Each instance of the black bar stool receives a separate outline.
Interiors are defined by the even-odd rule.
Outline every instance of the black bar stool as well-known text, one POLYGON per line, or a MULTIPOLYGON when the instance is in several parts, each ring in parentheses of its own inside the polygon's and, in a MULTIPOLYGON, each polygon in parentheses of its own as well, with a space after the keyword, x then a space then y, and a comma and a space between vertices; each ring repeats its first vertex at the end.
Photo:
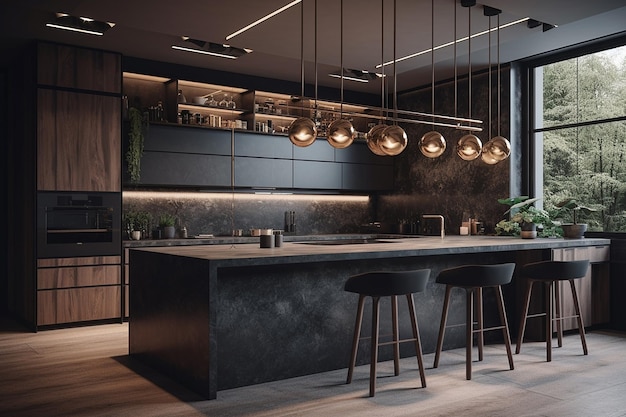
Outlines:
POLYGON ((421 345, 413 297, 413 293, 421 292, 425 290, 430 274, 430 269, 396 272, 373 272, 356 275, 349 278, 345 284, 344 290, 359 294, 358 306, 350 362, 347 379, 347 384, 351 383, 354 368, 356 363, 357 353, 363 317, 363 312, 365 300, 368 296, 372 298, 372 323, 370 377, 370 397, 375 396, 376 372, 376 367, 378 359, 378 346, 394 344, 394 374, 399 376, 399 344, 405 342, 414 342, 422 387, 426 387, 421 345), (380 297, 391 296, 393 338, 391 342, 379 343, 379 315, 380 297), (399 339, 397 295, 406 295, 412 327, 413 339, 399 339))
POLYGON ((588 351, 584 331, 584 327, 577 293, 574 280, 582 278, 586 275, 589 265, 589 260, 581 260, 577 261, 544 261, 527 264, 521 268, 521 277, 527 280, 527 286, 524 303, 524 308, 521 319, 516 347, 516 354, 520 353, 524 335, 527 318, 545 316, 545 333, 547 362, 551 361, 553 323, 556 323, 558 346, 562 347, 563 330, 561 321, 565 319, 576 318, 584 355, 588 355, 588 351), (530 315, 528 314, 532 289, 534 282, 543 282, 546 288, 545 299, 545 312, 530 315), (562 313, 560 292, 558 282, 567 280, 570 284, 576 315, 563 317, 562 313))
POLYGON ((511 282, 515 267, 514 263, 491 265, 469 265, 452 268, 441 271, 436 279, 437 283, 446 284, 444 303, 434 364, 434 368, 438 367, 447 321, 451 291, 454 287, 465 288, 467 300, 466 310, 466 379, 470 380, 472 372, 472 350, 473 334, 478 333, 478 345, 479 361, 483 360, 484 331, 501 329, 504 337, 510 369, 514 370, 514 365, 511 350, 509 329, 506 316, 501 286, 511 282), (483 313, 482 288, 493 287, 497 294, 497 304, 502 325, 484 329, 483 313), (474 321, 473 317, 474 307, 474 294, 476 298, 477 329, 474 329, 474 321))

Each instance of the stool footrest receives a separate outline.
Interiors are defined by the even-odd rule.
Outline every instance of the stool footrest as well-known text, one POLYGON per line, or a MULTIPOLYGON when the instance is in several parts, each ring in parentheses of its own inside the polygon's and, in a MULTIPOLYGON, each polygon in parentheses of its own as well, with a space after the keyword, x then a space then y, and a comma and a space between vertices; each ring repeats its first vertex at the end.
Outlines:
POLYGON ((383 342, 379 342, 379 346, 392 345, 399 343, 408 342, 414 342, 418 340, 416 338, 412 338, 410 339, 402 339, 397 341, 383 342))

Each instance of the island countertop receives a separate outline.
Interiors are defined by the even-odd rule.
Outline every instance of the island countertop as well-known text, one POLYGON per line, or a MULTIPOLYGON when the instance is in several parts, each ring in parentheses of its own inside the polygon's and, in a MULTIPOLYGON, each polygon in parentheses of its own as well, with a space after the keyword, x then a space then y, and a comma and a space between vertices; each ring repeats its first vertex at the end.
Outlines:
POLYGON ((448 236, 444 238, 428 236, 401 238, 378 238, 380 243, 331 244, 318 244, 329 240, 328 236, 319 240, 307 240, 292 242, 284 242, 282 247, 268 248, 260 248, 258 241, 254 243, 234 243, 230 244, 156 247, 145 247, 133 249, 181 256, 219 262, 221 266, 241 266, 266 265, 280 263, 298 263, 311 261, 316 262, 342 259, 349 260, 455 254, 463 254, 538 249, 570 248, 609 245, 611 239, 597 238, 569 239, 551 238, 522 239, 514 237, 496 236, 448 236))

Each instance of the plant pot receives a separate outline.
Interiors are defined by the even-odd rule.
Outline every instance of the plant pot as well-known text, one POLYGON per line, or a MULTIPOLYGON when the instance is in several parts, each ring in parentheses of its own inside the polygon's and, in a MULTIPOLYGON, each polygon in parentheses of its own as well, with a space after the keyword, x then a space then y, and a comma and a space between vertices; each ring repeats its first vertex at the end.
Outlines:
POLYGON ((133 231, 132 230, 131 235, 132 240, 140 240, 141 238, 141 231, 133 231))
POLYGON ((587 229, 587 224, 565 224, 561 225, 563 232, 563 237, 569 239, 579 239, 583 238, 585 233, 587 229))
POLYGON ((176 230, 174 226, 166 226, 164 227, 163 228, 163 238, 168 239, 172 239, 176 236, 175 235, 176 230))
POLYGON ((521 237, 525 239, 533 239, 537 237, 536 224, 534 223, 522 223, 521 226, 521 237))

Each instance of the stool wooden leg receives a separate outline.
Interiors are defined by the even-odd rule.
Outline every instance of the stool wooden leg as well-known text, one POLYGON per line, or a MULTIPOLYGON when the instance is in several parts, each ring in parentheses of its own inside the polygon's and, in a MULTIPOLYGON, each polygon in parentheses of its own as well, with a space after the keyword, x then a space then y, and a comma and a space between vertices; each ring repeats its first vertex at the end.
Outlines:
POLYGON ((378 355, 379 331, 380 301, 380 297, 372 297, 372 327, 371 350, 370 379, 370 391, 369 396, 372 397, 375 395, 376 376, 376 370, 378 355))
POLYGON ((569 280, 570 282, 571 289, 574 302, 575 310, 577 317, 578 328, 580 336, 583 349, 584 355, 588 355, 588 350, 586 341, 583 321, 580 309, 579 299, 577 293, 574 280, 569 280))
POLYGON ((414 302, 412 294, 406 294, 409 310, 413 333, 413 337, 415 340, 416 353, 420 376, 422 388, 426 388, 426 383, 424 367, 422 353, 421 343, 416 315, 414 302))
POLYGON ((558 347, 562 347, 563 332, 562 317, 561 292, 561 282, 554 282, 554 297, 555 303, 554 310, 556 325, 557 337, 558 343, 558 347))
POLYGON ((394 372, 395 376, 399 376, 399 336, 398 313, 397 296, 391 296, 392 316, 393 347, 394 361, 394 372))
POLYGON ((545 299, 545 306, 546 312, 545 327, 546 349, 546 357, 548 362, 552 361, 551 360, 552 340, 552 327, 553 319, 552 321, 553 309, 553 282, 550 281, 545 283, 546 290, 545 299))
POLYGON ((523 306, 523 310, 519 327, 517 340, 516 345, 516 354, 519 354, 521 349, 521 345, 523 341, 528 313, 533 284, 535 282, 532 280, 527 280, 527 287, 523 306))
POLYGON ((433 368, 437 368, 439 363, 440 356, 442 349, 444 336, 448 313, 450 296, 451 291, 452 287, 450 285, 446 285, 442 315, 439 332, 438 339, 435 356, 433 368))
POLYGON ((348 370, 347 380, 347 384, 351 384, 354 369, 356 362, 357 353, 363 317, 363 312, 365 300, 365 296, 360 294, 359 298, 355 326, 352 346, 350 362, 348 370))
POLYGON ((483 306, 483 289, 478 287, 475 291, 476 297, 475 309, 477 318, 477 324, 478 336, 477 340, 478 348, 478 360, 483 361, 484 335, 484 329, 483 306))
POLYGON ((507 354, 510 367, 510 371, 514 369, 514 365, 513 360, 511 349, 510 336, 507 317, 506 316, 503 296, 501 286, 497 286, 496 289, 498 297, 498 307, 501 323, 504 327, 503 328, 503 337, 504 337, 507 354))
POLYGON ((472 364, 473 332, 473 295, 474 289, 466 289, 466 379, 471 381, 472 364))

